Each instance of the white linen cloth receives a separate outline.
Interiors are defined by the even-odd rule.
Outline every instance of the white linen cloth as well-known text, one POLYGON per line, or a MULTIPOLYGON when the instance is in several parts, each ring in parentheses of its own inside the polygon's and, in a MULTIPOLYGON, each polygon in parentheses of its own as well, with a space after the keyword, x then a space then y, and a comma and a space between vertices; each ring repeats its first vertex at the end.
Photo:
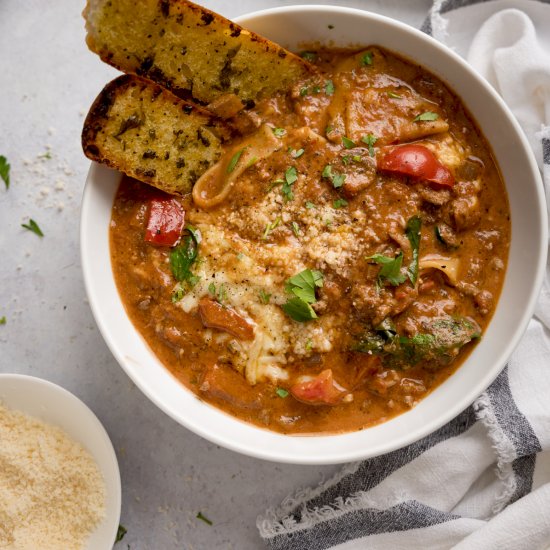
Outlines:
MULTIPOLYGON (((523 339, 504 370, 476 402, 443 428, 407 447, 383 456, 348 465, 332 479, 313 489, 302 490, 259 518, 257 524, 261 535, 272 550, 385 549, 530 550, 550 548, 550 269, 549 264, 536 312, 523 339)), ((521 124, 532 146, 543 174, 548 195, 550 188, 550 2, 531 0, 436 0, 423 29, 464 56, 501 94, 521 124)))

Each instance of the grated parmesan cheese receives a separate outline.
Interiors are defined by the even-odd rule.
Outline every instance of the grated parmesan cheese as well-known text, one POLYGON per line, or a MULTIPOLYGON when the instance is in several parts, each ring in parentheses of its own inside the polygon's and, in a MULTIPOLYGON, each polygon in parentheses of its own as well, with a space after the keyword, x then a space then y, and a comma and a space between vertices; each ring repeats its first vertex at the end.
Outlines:
POLYGON ((89 536, 105 515, 105 484, 97 465, 89 453, 60 429, 19 412, 8 409, 0 404, 0 549, 5 550, 74 550, 83 549, 89 536))

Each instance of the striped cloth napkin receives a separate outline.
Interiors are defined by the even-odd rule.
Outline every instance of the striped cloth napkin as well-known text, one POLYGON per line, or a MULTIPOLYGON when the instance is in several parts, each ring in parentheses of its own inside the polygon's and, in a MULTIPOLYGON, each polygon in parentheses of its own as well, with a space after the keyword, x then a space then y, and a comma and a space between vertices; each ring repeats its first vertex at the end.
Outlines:
MULTIPOLYGON (((267 511, 257 522, 261 535, 271 550, 370 549, 425 549, 525 550, 550 548, 550 269, 549 265, 536 312, 519 347, 495 382, 467 409, 448 424, 429 436, 398 451, 346 466, 333 478, 315 488, 300 491, 285 500, 279 508, 267 511)), ((532 146, 543 173, 548 197, 550 188, 550 0, 436 0, 422 29, 461 53, 499 91, 520 122, 532 146)))

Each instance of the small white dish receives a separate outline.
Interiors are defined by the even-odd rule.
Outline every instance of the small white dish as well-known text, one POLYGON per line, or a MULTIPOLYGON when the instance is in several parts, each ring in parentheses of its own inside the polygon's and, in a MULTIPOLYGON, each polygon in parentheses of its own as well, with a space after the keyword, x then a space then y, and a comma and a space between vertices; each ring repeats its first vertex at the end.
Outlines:
POLYGON ((120 519, 121 503, 121 482, 117 458, 108 434, 94 413, 79 399, 70 392, 55 384, 39 378, 16 374, 0 374, 0 402, 5 406, 61 428, 73 439, 83 445, 95 460, 104 479, 106 490, 106 506, 104 519, 94 531, 88 540, 87 550, 111 550, 115 542, 120 519))
POLYGON ((505 282, 497 309, 483 338, 456 372, 411 410, 386 422, 364 430, 336 435, 286 436, 247 424, 202 401, 178 382, 155 356, 130 321, 118 294, 111 267, 109 244, 109 231, 112 206, 121 174, 93 162, 89 172, 82 203, 81 228, 81 249, 83 273, 90 304, 100 331, 118 362, 141 390, 158 406, 179 423, 215 443, 244 454, 275 461, 308 464, 329 464, 357 460, 387 453, 411 443, 441 427, 472 403, 495 379, 521 338, 533 313, 545 269, 547 241, 547 215, 542 181, 533 153, 517 121, 497 92, 458 55, 429 36, 400 22, 365 11, 341 7, 312 5, 275 8, 239 17, 236 22, 295 51, 300 51, 305 43, 318 43, 327 46, 359 46, 380 45, 418 63, 438 76, 459 95, 478 123, 491 145, 505 181, 510 203, 512 223, 512 238, 505 282))

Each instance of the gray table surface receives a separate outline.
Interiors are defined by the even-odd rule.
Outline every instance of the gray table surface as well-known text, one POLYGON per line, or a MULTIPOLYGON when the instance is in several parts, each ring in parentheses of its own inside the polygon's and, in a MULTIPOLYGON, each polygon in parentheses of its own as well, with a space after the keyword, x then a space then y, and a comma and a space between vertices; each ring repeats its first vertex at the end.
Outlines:
MULTIPOLYGON (((298 466, 272 463, 246 457, 213 445, 174 422, 151 403, 132 383, 110 354, 99 333, 88 306, 81 272, 78 235, 81 196, 89 164, 80 149, 80 133, 85 113, 101 87, 117 73, 88 51, 84 42, 83 0, 0 0, 0 153, 11 162, 11 186, 8 192, 0 181, 0 318, 5 315, 8 323, 0 327, 0 372, 15 372, 42 377, 64 386, 85 401, 103 422, 117 451, 122 479, 122 522, 128 530, 121 548, 165 550, 176 549, 247 549, 264 548, 255 526, 256 516, 299 487, 314 484, 332 474, 338 467, 298 466), (31 218, 38 222, 45 235, 42 239, 20 227, 31 218), (213 521, 212 527, 195 518, 200 510, 213 521)), ((201 4, 228 17, 265 8, 293 4, 337 4, 371 10, 419 26, 431 4, 430 0, 365 0, 298 2, 283 0, 204 0, 201 4)))

